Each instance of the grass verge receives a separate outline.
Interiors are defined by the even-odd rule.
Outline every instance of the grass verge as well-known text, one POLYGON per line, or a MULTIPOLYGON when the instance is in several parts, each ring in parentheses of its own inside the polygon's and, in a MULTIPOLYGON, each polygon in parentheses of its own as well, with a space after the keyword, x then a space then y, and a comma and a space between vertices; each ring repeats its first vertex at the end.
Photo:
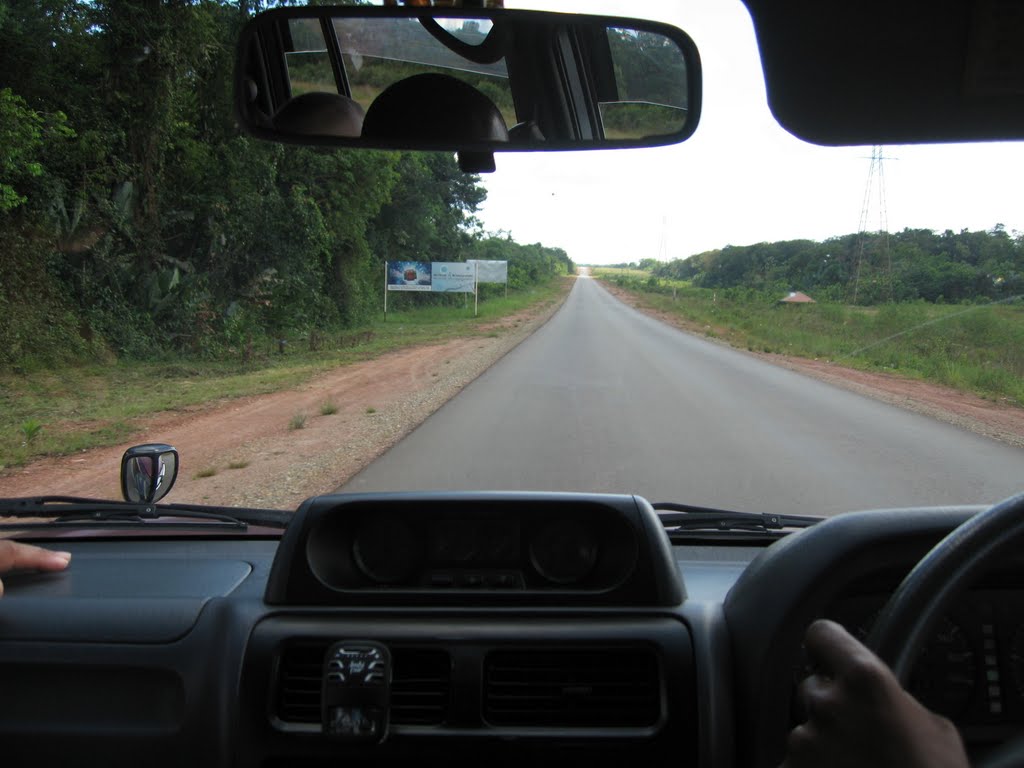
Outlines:
POLYGON ((683 282, 606 274, 603 278, 636 295, 643 306, 670 315, 688 329, 752 351, 827 360, 850 367, 896 373, 905 377, 935 382, 1001 402, 1024 406, 1024 305, 1020 301, 1004 304, 942 305, 920 302, 866 307, 835 304, 779 305, 779 296, 743 289, 716 290, 697 288, 683 282))
POLYGON ((269 344, 245 361, 240 354, 229 359, 211 361, 187 359, 153 362, 121 361, 18 373, 0 370, 0 469, 21 465, 37 457, 72 453, 95 447, 126 443, 138 432, 145 419, 159 413, 200 408, 209 402, 294 388, 317 375, 337 367, 374 358, 400 348, 441 343, 461 337, 485 337, 494 332, 493 323, 517 312, 542 308, 562 299, 572 285, 569 278, 481 301, 478 317, 473 317, 472 297, 466 306, 430 306, 387 313, 368 327, 290 341, 283 355, 269 344))

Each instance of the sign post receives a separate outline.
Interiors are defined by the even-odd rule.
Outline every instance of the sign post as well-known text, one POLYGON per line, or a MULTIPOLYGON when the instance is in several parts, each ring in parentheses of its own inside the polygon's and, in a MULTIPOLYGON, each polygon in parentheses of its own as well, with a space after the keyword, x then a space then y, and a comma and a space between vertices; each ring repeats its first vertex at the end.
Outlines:
POLYGON ((476 268, 476 282, 477 286, 481 283, 504 283, 505 298, 507 299, 508 287, 508 261, 480 260, 472 260, 468 263, 474 264, 476 268))
POLYGON ((387 313, 387 295, 389 291, 431 291, 431 266, 430 262, 406 261, 385 261, 385 297, 384 301, 385 321, 387 313))
MULTIPOLYGON (((478 294, 479 266, 471 262, 385 261, 385 285, 384 310, 386 322, 388 291, 410 291, 448 293, 478 294)), ((479 302, 475 301, 475 315, 479 302)), ((464 303, 468 308, 468 295, 464 303)))
POLYGON ((473 293, 474 275, 474 269, 472 264, 461 262, 432 262, 431 267, 432 292, 459 293, 473 293))
POLYGON ((479 261, 474 262, 474 287, 473 291, 474 295, 474 317, 478 317, 478 304, 479 272, 479 261))

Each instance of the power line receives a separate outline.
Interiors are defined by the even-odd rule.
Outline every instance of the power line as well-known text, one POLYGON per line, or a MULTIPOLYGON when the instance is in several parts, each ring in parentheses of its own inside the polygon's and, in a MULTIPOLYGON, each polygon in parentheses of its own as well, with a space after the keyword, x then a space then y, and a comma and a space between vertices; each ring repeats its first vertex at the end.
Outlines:
POLYGON ((873 192, 877 189, 879 218, 879 232, 883 237, 883 248, 886 259, 886 268, 888 288, 888 296, 890 303, 894 299, 891 255, 887 216, 887 206, 885 185, 884 160, 899 159, 885 156, 881 145, 874 145, 872 151, 858 229, 858 244, 853 296, 853 304, 857 303, 862 268, 873 192))

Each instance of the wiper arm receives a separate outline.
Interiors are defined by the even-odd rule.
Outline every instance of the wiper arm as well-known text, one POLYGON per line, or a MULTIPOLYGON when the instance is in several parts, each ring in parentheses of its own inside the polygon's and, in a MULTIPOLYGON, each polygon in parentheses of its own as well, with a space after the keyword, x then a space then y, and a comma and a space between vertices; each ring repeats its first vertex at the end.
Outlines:
MULTIPOLYGON (((223 529, 246 530, 249 524, 284 528, 292 516, 288 513, 276 510, 247 509, 239 510, 228 507, 213 507, 185 504, 151 504, 122 501, 108 501, 66 496, 45 496, 30 498, 0 499, 0 517, 26 518, 45 517, 54 519, 41 522, 0 524, 0 530, 44 528, 79 526, 84 523, 99 523, 113 527, 130 527, 163 518, 183 518, 189 521, 202 521, 202 526, 223 529)), ((162 522, 160 527, 195 527, 195 522, 179 521, 162 522)))
POLYGON ((676 514, 658 514, 666 529, 681 531, 709 530, 728 531, 776 531, 791 528, 806 528, 820 522, 822 518, 810 516, 788 515, 729 511, 690 505, 667 502, 657 502, 652 505, 655 510, 671 512, 676 514))

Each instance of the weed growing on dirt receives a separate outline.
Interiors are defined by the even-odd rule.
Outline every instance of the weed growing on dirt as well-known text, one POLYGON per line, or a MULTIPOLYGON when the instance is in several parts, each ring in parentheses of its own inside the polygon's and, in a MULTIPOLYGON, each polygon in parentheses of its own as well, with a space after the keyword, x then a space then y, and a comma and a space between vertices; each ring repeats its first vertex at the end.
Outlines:
POLYGON ((368 414, 373 414, 377 412, 376 408, 372 407, 367 407, 366 412, 368 414))
POLYGON ((245 460, 230 461, 227 468, 233 470, 243 469, 249 466, 250 462, 245 460))
POLYGON ((289 423, 289 428, 292 430, 296 430, 304 428, 306 424, 307 418, 305 413, 300 412, 293 415, 289 423))
POLYGON ((216 467, 208 467, 198 471, 193 475, 193 479, 201 479, 211 477, 217 475, 218 471, 216 467))
POLYGON ((32 443, 40 433, 43 425, 35 419, 29 419, 21 424, 20 429, 26 443, 32 443))
POLYGON ((333 415, 338 412, 338 407, 332 400, 328 400, 321 404, 320 409, 320 414, 324 416, 333 415))

